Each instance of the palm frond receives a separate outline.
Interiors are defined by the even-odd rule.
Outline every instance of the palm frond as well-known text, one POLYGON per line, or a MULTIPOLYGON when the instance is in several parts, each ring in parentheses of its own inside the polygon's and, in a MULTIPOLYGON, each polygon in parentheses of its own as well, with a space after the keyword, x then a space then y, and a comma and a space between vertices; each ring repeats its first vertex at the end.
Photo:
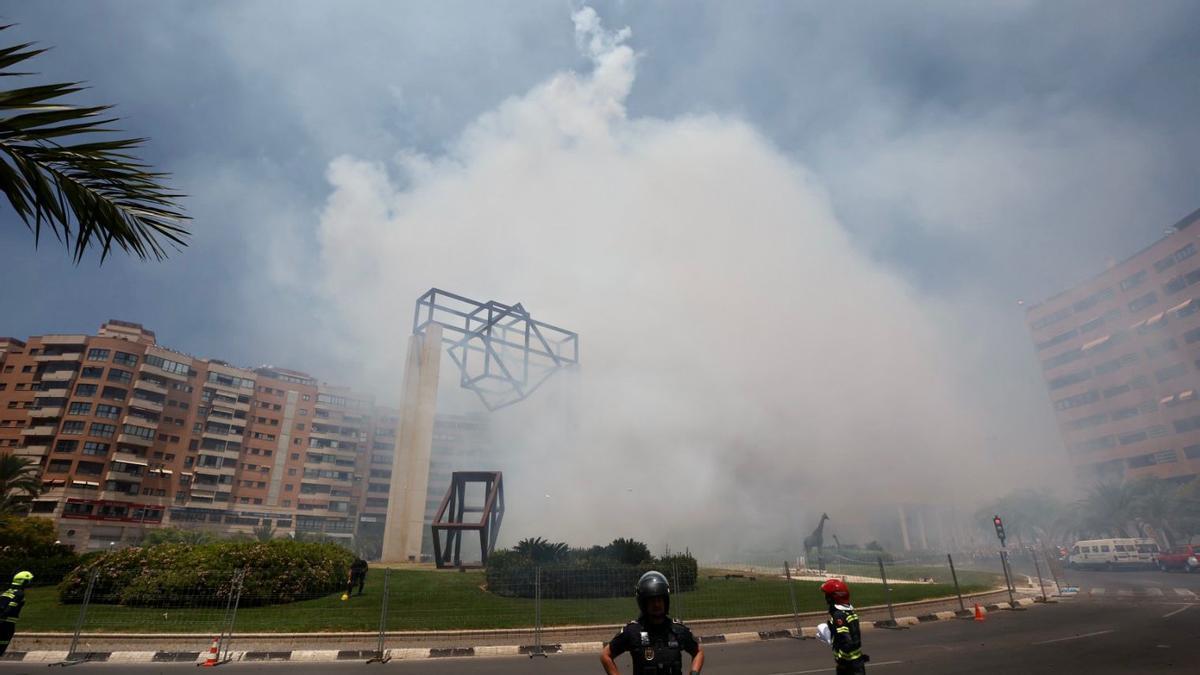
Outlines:
MULTIPOLYGON (((80 83, 70 82, 0 91, 0 123, 0 190, 33 235, 37 246, 44 227, 71 250, 77 264, 88 251, 98 247, 102 263, 115 247, 143 259, 165 259, 168 247, 177 249, 186 245, 190 234, 183 224, 188 219, 178 204, 184 196, 165 187, 166 174, 155 172, 129 152, 143 145, 146 139, 133 138, 71 143, 74 139, 85 135, 114 133, 113 118, 106 115, 112 106, 78 106, 61 103, 60 98, 82 90, 80 83)), ((0 49, 0 76, 24 75, 8 70, 46 51, 24 43, 0 49)))

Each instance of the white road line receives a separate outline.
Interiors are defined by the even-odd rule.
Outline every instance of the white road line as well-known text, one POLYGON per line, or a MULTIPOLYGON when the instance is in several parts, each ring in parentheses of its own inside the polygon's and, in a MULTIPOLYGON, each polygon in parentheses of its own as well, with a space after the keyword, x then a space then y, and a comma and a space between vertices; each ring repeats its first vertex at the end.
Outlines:
POLYGON ((1090 633, 1042 641, 1031 643, 1034 645, 1050 644, 1059 642, 1086 638, 1115 632, 1115 628, 1109 630, 1099 631, 1090 633))
POLYGON ((1192 598, 1196 597, 1192 590, 1181 588, 1175 588, 1174 590, 1176 594, 1182 597, 1187 597, 1192 598))
MULTIPOLYGON (((772 675, 807 675, 815 673, 833 672, 837 669, 833 667, 796 671, 789 671, 769 674, 772 675)), ((894 660, 895 661, 874 662, 870 662, 872 668, 888 665, 893 665, 903 663, 902 661, 894 660)))
POLYGON ((1162 589, 1155 587, 1149 587, 1144 590, 1151 596, 1160 597, 1164 595, 1162 589))
POLYGON ((1187 605, 1162 616, 1162 618, 1168 618, 1175 615, 1180 613, 1192 607, 1192 605, 1187 605))
POLYGON ((1090 589, 1089 593, 1093 595, 1105 595, 1105 588, 1101 587, 1090 589))

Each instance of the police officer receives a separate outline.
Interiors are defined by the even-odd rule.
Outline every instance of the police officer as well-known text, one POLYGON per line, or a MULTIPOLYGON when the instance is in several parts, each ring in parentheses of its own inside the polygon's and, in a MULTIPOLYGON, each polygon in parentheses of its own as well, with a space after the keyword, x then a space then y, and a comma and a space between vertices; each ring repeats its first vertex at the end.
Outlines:
POLYGON ((628 624, 603 648, 600 659, 607 675, 620 675, 614 659, 629 651, 633 661, 633 675, 682 675, 682 652, 687 652, 691 657, 690 674, 695 675, 701 672, 704 660, 703 649, 686 626, 671 619, 669 615, 670 588, 666 576, 656 571, 650 571, 641 576, 636 587, 636 595, 640 613, 638 619, 628 624))
POLYGON ((17 620, 24 603, 24 588, 33 578, 33 574, 28 571, 21 571, 15 575, 9 589, 0 594, 0 657, 5 653, 14 634, 17 620))
POLYGON ((854 608, 850 603, 849 587, 840 579, 829 579, 820 587, 826 598, 830 619, 828 623, 818 626, 818 637, 832 648, 835 659, 837 675, 852 675, 865 674, 865 664, 870 658, 861 652, 861 636, 859 619, 854 608))

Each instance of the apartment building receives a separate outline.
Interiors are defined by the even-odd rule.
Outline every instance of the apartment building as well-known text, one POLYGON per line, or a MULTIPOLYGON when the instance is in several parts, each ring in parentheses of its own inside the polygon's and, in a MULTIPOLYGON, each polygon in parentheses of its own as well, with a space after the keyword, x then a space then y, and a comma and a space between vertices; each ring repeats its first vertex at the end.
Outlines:
MULTIPOLYGON (((304 373, 276 367, 240 368, 220 360, 196 358, 158 344, 154 333, 138 324, 113 320, 104 324, 96 335, 42 335, 24 340, 0 337, 0 452, 26 457, 39 465, 45 490, 32 504, 32 515, 57 519, 62 540, 80 550, 137 542, 148 528, 170 526, 202 528, 225 534, 269 526, 282 534, 315 533, 349 540, 363 528, 382 536, 399 413, 376 405, 371 397, 323 383, 304 373)), ((466 454, 452 441, 434 445, 434 463, 476 455, 481 445, 475 440, 466 454)), ((459 423, 440 417, 438 425, 459 423)), ((431 495, 440 488, 431 478, 431 495)))
POLYGON ((1077 478, 1086 483, 1148 475, 1185 481, 1200 473, 1200 302, 1200 218, 1199 209, 1168 229, 1163 238, 1087 281, 1027 308, 1027 319, 1065 447, 1077 478))

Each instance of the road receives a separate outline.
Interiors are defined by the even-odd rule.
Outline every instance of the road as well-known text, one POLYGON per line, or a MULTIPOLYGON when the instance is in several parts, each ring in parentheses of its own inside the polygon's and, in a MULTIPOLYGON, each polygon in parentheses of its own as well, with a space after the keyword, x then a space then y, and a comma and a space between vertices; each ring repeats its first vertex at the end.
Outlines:
MULTIPOLYGON (((1168 574, 1157 572, 1117 573, 1070 572, 1067 580, 1081 589, 1075 598, 1022 611, 989 612, 985 623, 963 620, 930 623, 899 631, 875 630, 864 634, 864 650, 873 657, 868 670, 894 675, 984 673, 1194 673, 1200 670, 1200 575, 1168 574)), ((555 655, 545 659, 518 657, 419 660, 367 666, 359 662, 331 664, 270 663, 222 665, 220 672, 281 674, 378 672, 431 674, 538 673, 549 675, 601 672, 596 655, 555 655)), ((816 641, 774 640, 759 643, 709 646, 706 674, 796 675, 832 672, 829 650, 816 641)), ((72 667, 79 670, 146 674, 195 672, 192 664, 139 666, 124 664, 86 664, 72 667)), ((45 672, 42 664, 0 664, 0 675, 45 672)), ((623 657, 623 672, 628 672, 628 657, 623 657)))

